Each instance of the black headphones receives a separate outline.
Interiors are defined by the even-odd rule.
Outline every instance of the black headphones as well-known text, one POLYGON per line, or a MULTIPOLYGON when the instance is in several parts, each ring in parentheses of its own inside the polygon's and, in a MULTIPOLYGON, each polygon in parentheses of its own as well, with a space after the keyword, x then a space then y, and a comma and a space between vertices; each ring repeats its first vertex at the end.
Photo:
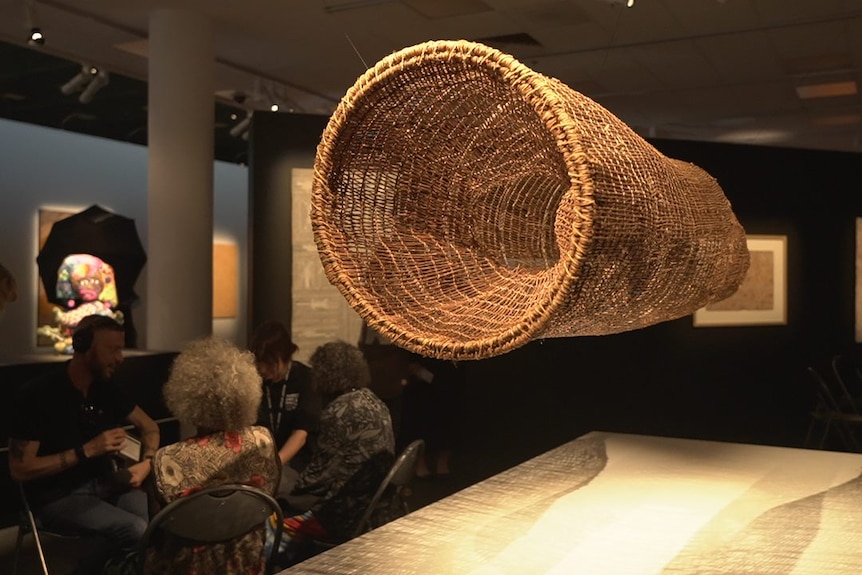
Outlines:
POLYGON ((86 353, 92 345, 94 337, 94 331, 92 327, 86 326, 83 328, 75 330, 72 337, 72 347, 75 353, 86 353))
POLYGON ((75 353, 86 353, 92 346, 95 332, 100 329, 108 328, 120 331, 123 330, 122 326, 113 319, 107 316, 96 315, 92 315, 84 318, 79 322, 74 331, 72 337, 72 347, 75 353))

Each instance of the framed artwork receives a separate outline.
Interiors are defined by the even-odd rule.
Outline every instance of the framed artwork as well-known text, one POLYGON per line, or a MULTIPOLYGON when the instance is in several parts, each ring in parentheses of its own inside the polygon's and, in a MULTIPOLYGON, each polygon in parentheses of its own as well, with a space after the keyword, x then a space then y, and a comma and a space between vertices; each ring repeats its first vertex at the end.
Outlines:
POLYGON ((782 325, 787 324, 787 307, 786 303, 787 281, 786 261, 787 257, 787 236, 749 235, 746 239, 751 258, 750 267, 738 290, 731 296, 723 300, 712 303, 696 311, 694 315, 694 327, 715 326, 782 325))
MULTIPOLYGON (((38 214, 38 243, 36 253, 40 252, 55 222, 62 220, 76 213, 74 210, 45 209, 39 209, 38 214)), ((54 315, 53 311, 55 306, 49 302, 42 282, 37 280, 37 308, 36 327, 47 325, 52 325, 54 322, 54 315)), ((37 334, 37 339, 36 343, 37 347, 49 347, 53 345, 52 340, 46 336, 37 334)))
POLYGON ((233 318, 237 316, 238 310, 238 265, 239 261, 238 252, 238 246, 234 243, 223 243, 215 242, 213 246, 213 318, 233 318))
POLYGON ((293 359, 307 363, 313 351, 320 345, 337 339, 353 343, 359 342, 362 325, 362 320, 335 286, 330 283, 326 277, 314 239, 310 217, 313 170, 309 168, 292 168, 291 173, 292 248, 292 315, 291 319, 292 339, 299 348, 293 359))

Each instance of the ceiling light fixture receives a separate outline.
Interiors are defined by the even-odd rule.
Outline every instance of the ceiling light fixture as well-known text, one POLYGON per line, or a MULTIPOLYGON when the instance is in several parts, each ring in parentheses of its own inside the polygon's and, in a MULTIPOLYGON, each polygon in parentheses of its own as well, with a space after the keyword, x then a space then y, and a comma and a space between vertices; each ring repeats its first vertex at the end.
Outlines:
POLYGON ((82 103, 86 104, 91 102, 96 93, 109 83, 109 76, 107 72, 96 67, 86 64, 82 64, 81 69, 74 77, 61 86, 60 91, 66 95, 70 95, 80 92, 78 100, 82 103))
POLYGON ((628 8, 632 8, 634 6, 635 2, 635 0, 627 0, 627 4, 626 4, 628 8))
POLYGON ((91 76, 91 79, 80 95, 78 99, 80 103, 87 104, 92 101, 96 93, 109 84, 109 76, 106 71, 95 68, 91 68, 90 72, 91 76))
POLYGON ((30 0, 27 0, 25 4, 25 12, 26 26, 29 30, 29 33, 27 37, 27 43, 31 46, 43 46, 45 43, 45 37, 40 27, 36 23, 33 4, 30 0))
POLYGON ((858 94, 858 88, 856 82, 852 80, 850 81, 822 83, 818 84, 799 86, 796 87, 796 91, 799 98, 804 99, 822 98, 844 96, 850 96, 858 94))
POLYGON ((68 81, 61 86, 60 90, 63 94, 68 95, 79 92, 92 80, 93 73, 90 71, 96 69, 86 64, 82 64, 81 71, 68 81))
POLYGON ((44 36, 39 27, 33 27, 30 31, 27 41, 28 44, 32 46, 43 46, 45 42, 44 36))
POLYGON ((248 139, 248 134, 247 133, 251 123, 253 115, 253 111, 247 111, 246 115, 247 116, 230 129, 229 134, 233 137, 241 137, 244 139, 248 139))

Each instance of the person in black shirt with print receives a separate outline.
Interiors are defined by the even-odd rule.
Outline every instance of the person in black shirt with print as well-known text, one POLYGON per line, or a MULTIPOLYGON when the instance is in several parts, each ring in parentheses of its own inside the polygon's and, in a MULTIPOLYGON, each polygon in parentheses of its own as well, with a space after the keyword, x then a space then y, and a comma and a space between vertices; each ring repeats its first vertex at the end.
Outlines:
POLYGON ((255 355, 257 368, 263 380, 263 396, 259 413, 258 424, 266 427, 271 431, 279 449, 278 454, 283 466, 282 478, 276 496, 283 499, 292 489, 298 474, 305 465, 317 432, 321 409, 320 397, 312 387, 311 368, 292 359, 297 349, 284 325, 277 321, 267 321, 259 326, 252 337, 251 350, 255 355))

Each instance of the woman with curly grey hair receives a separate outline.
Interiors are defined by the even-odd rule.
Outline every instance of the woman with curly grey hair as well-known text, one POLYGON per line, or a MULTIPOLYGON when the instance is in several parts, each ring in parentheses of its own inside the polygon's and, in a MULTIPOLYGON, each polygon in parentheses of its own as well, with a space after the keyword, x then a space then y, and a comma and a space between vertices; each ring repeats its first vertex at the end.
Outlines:
POLYGON ((202 431, 238 430, 254 424, 257 418, 257 410, 262 398, 261 379, 256 368, 254 357, 250 352, 243 352, 224 339, 207 338, 192 342, 174 361, 169 378, 163 389, 166 406, 182 423, 193 425, 202 431))
POLYGON ((316 390, 327 403, 346 392, 366 388, 370 382, 370 372, 363 354, 358 348, 342 341, 336 341, 322 345, 316 349, 310 360, 313 370, 312 382, 316 390))
MULTIPOLYGON (((261 399, 261 380, 256 368, 254 356, 221 339, 207 338, 191 342, 176 358, 163 391, 166 406, 183 424, 197 427, 195 436, 157 450, 153 462, 153 475, 159 504, 164 505, 180 497, 204 488, 231 483, 247 484, 273 495, 280 478, 281 467, 272 435, 266 428, 254 425, 261 399)), ((225 558, 231 558, 230 573, 263 573, 263 551, 266 531, 262 528, 235 540, 211 545, 204 553, 166 535, 157 552, 151 548, 147 554, 146 573, 209 573, 226 572, 225 558)))
POLYGON ((377 488, 394 461, 394 436, 388 407, 367 387, 370 381, 369 369, 361 350, 340 340, 319 346, 310 358, 313 385, 326 403, 321 414, 318 443, 309 463, 299 476, 296 486, 287 501, 295 514, 286 518, 283 528, 287 559, 300 549, 302 541, 311 538, 340 542, 346 540, 353 531, 377 488))

